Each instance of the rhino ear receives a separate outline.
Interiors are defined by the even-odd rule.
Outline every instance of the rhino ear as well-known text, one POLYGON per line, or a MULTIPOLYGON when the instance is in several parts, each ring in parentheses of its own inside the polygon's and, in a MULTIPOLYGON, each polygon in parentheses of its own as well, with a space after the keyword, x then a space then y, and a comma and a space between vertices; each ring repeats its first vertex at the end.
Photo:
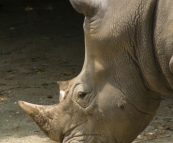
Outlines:
POLYGON ((106 1, 108 0, 70 0, 70 1, 72 5, 76 11, 83 14, 87 17, 91 17, 96 14, 99 10, 99 9, 103 9, 106 4, 106 1))
POLYGON ((59 102, 61 102, 66 98, 67 94, 71 87, 75 78, 74 79, 66 81, 58 81, 57 83, 59 87, 59 102))

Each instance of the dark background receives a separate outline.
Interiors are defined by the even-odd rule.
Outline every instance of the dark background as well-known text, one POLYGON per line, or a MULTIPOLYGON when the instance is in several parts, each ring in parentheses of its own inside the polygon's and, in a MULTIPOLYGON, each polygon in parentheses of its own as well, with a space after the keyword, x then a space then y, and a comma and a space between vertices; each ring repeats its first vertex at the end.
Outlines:
POLYGON ((84 53, 83 22, 84 16, 76 12, 72 7, 68 0, 0 0, 0 60, 7 63, 20 64, 24 67, 28 68, 28 64, 32 64, 33 66, 37 64, 38 58, 45 62, 49 62, 49 68, 52 67, 52 70, 57 71, 61 68, 63 68, 59 62, 62 61, 67 61, 72 64, 76 64, 75 69, 73 72, 78 72, 72 76, 74 76, 78 74, 83 63, 84 53), (28 63, 28 59, 32 61, 32 63, 28 63), (57 59, 57 61, 53 61, 53 59, 57 59), (79 66, 79 69, 76 71, 76 70, 79 66), (34 57, 36 60, 34 61, 34 57))

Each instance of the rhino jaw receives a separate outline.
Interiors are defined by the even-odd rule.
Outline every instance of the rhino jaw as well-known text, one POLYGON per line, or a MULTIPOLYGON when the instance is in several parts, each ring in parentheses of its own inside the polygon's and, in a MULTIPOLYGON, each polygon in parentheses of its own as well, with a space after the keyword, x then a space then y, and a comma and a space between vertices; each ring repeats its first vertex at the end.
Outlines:
POLYGON ((60 143, 61 141, 62 143, 62 138, 63 136, 59 126, 56 126, 58 121, 57 119, 53 117, 53 113, 54 113, 52 109, 53 109, 52 106, 48 106, 38 105, 33 104, 22 101, 18 101, 19 106, 29 115, 32 117, 32 118, 37 124, 44 133, 51 139, 60 143))

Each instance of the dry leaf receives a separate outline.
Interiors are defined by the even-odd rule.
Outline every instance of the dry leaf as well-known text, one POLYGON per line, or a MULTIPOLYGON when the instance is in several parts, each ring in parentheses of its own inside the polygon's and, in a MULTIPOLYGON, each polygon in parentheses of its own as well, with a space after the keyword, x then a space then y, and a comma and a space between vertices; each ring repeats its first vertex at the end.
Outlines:
POLYGON ((157 126, 157 129, 162 130, 168 130, 169 128, 169 126, 157 126))
POLYGON ((147 132, 149 133, 145 133, 144 136, 146 136, 148 138, 154 139, 152 138, 157 138, 157 135, 156 134, 152 132, 147 132))
POLYGON ((65 72, 61 74, 64 76, 69 76, 73 75, 73 72, 65 72))
POLYGON ((30 11, 34 10, 33 7, 28 6, 28 7, 25 8, 25 11, 30 11))
POLYGON ((0 97, 0 102, 7 100, 6 98, 2 97, 0 97))

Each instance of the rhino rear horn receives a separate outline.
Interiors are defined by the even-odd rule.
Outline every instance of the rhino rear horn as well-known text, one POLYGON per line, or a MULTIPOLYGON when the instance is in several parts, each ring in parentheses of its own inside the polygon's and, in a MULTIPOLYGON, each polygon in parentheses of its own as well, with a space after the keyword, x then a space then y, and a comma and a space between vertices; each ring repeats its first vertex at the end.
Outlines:
POLYGON ((70 1, 72 5, 76 11, 83 14, 87 17, 91 17, 96 14, 99 10, 99 9, 103 10, 105 7, 107 3, 107 0, 70 0, 70 1))

